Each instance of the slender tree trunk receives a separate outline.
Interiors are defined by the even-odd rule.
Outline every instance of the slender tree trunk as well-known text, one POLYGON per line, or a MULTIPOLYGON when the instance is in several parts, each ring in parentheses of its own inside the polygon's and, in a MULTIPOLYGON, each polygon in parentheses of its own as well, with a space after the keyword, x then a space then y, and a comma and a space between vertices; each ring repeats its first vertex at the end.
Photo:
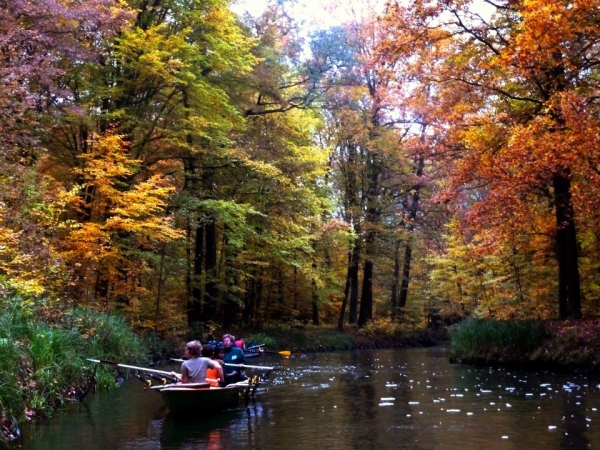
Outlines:
POLYGON ((192 296, 191 302, 188 306, 188 324, 190 325, 201 320, 202 316, 202 295, 201 278, 203 269, 204 251, 204 225, 198 220, 195 236, 195 242, 193 258, 192 296))
POLYGON ((252 310, 252 315, 250 323, 254 325, 260 326, 263 320, 262 316, 260 314, 260 309, 262 301, 262 296, 264 283, 262 278, 259 278, 256 285, 255 298, 254 303, 255 307, 253 311, 252 310))
POLYGON ((293 271, 294 280, 293 278, 294 291, 293 298, 294 296, 293 308, 294 310, 298 310, 298 301, 297 280, 298 282, 297 277, 298 271, 296 266, 294 266, 293 271))
MULTIPOLYGON (((367 231, 365 242, 365 259, 363 271, 363 282, 358 326, 362 327, 373 318, 373 286, 374 264, 373 257, 375 253, 376 238, 377 236, 376 228, 380 220, 380 201, 379 197, 380 191, 381 162, 380 157, 375 151, 368 157, 368 186, 366 192, 366 202, 365 227, 367 231)), ((374 116, 373 123, 375 130, 378 125, 376 117, 374 116)), ((372 139, 376 138, 376 134, 372 131, 372 139)))
MULTIPOLYGON (((319 324, 319 297, 318 293, 317 284, 314 276, 311 281, 311 287, 312 293, 311 297, 312 309, 312 324, 318 326, 319 324)), ((313 262, 312 266, 315 271, 317 267, 317 264, 313 262)))
POLYGON ((397 315, 398 303, 399 297, 398 293, 398 289, 400 282, 400 250, 401 242, 398 238, 395 243, 394 254, 394 268, 392 284, 391 293, 391 315, 392 319, 395 319, 397 315))
POLYGON ((204 299, 204 306, 202 315, 203 320, 210 321, 215 319, 216 311, 216 302, 218 297, 217 268, 217 233, 216 224, 213 217, 211 221, 205 225, 206 241, 205 264, 205 269, 206 279, 204 299))
POLYGON ((359 172, 358 164, 361 159, 357 156, 360 154, 360 148, 354 143, 346 142, 344 147, 347 152, 345 190, 345 211, 346 221, 353 226, 356 239, 350 254, 350 260, 347 275, 347 282, 349 286, 349 305, 348 324, 356 324, 358 317, 359 281, 359 271, 362 248, 362 229, 361 225, 362 215, 361 198, 357 173, 359 172))
POLYGON ((343 299, 338 319, 338 323, 337 327, 339 331, 344 331, 344 321, 350 288, 350 276, 351 256, 351 252, 348 252, 348 256, 347 273, 343 299))
POLYGON ((192 232, 191 221, 188 219, 186 222, 186 281, 185 279, 186 287, 186 312, 189 325, 190 319, 189 312, 193 303, 193 296, 192 289, 193 279, 192 270, 193 270, 191 245, 192 241, 192 232))
POLYGON ((373 281, 372 281, 374 270, 374 264, 370 258, 366 258, 364 265, 364 274, 359 317, 357 325, 362 328, 366 323, 372 319, 373 313, 373 281))
POLYGON ((252 312, 254 305, 253 306, 255 279, 251 278, 246 284, 246 290, 244 298, 244 308, 241 320, 241 324, 249 324, 251 318, 252 312))
POLYGON ((160 312, 160 305, 161 301, 162 289, 164 281, 163 275, 164 269, 164 261, 166 249, 166 244, 163 243, 161 247, 159 264, 158 279, 157 292, 155 313, 154 322, 154 333, 157 334, 157 325, 160 312))
POLYGON ((573 206, 571 200, 569 170, 564 170, 563 172, 555 175, 553 181, 557 227, 556 241, 559 276, 559 318, 563 320, 581 318, 581 302, 580 283, 578 265, 577 240, 573 206))
POLYGON ((349 266, 348 276, 350 287, 349 316, 348 320, 349 324, 356 324, 358 319, 358 308, 359 286, 359 270, 361 255, 361 239, 359 235, 352 250, 351 255, 350 268, 349 266))
POLYGON ((409 282, 410 278, 410 274, 412 255, 412 244, 410 239, 408 239, 405 245, 405 251, 403 267, 402 272, 402 276, 400 292, 399 301, 398 306, 403 309, 406 305, 408 294, 409 282))
MULTIPOLYGON (((238 301, 237 292, 231 289, 228 289, 223 292, 222 304, 223 302, 223 324, 226 329, 230 328, 237 320, 240 308, 240 304, 238 301)), ((233 248, 227 245, 227 240, 224 236, 223 243, 223 248, 225 264, 224 272, 225 280, 227 286, 237 287, 239 282, 237 272, 234 267, 234 261, 236 257, 233 248)))
POLYGON ((279 298, 278 295, 279 294, 280 276, 281 271, 279 267, 276 267, 274 272, 270 283, 269 282, 269 287, 268 292, 262 314, 263 317, 266 318, 268 317, 272 296, 273 290, 277 290, 275 296, 279 298))

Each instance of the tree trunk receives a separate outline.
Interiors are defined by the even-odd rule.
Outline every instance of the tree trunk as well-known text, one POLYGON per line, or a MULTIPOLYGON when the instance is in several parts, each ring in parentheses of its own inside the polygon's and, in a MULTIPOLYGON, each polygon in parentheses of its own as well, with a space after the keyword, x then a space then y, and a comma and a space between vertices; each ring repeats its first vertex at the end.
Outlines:
MULTIPOLYGON (((312 324, 318 326, 319 324, 319 298, 316 280, 315 280, 314 275, 311 281, 311 289, 312 293, 311 297, 312 309, 312 324)), ((314 263, 312 265, 313 270, 316 271, 317 265, 318 264, 314 263)))
POLYGON ((206 241, 205 266, 206 280, 204 299, 204 306, 202 316, 204 321, 210 321, 215 319, 216 309, 216 302, 218 297, 217 268, 217 233, 216 224, 213 217, 209 223, 205 225, 206 241))
MULTIPOLYGON (((365 246, 365 260, 363 272, 363 284, 362 288, 358 326, 362 327, 373 318, 373 284, 374 264, 373 257, 376 251, 375 249, 377 233, 376 229, 380 221, 380 179, 382 168, 380 157, 376 152, 370 154, 367 171, 369 175, 368 180, 368 186, 366 192, 366 202, 365 227, 366 231, 365 246)), ((373 123, 375 130, 378 125, 378 121, 374 115, 373 123)), ((373 140, 377 137, 375 132, 371 132, 373 140)))
POLYGON ((404 261, 403 267, 399 301, 398 307, 403 308, 406 306, 409 285, 411 264, 412 254, 412 244, 410 239, 406 241, 404 261))
POLYGON ((154 322, 154 332, 156 336, 158 329, 158 323, 160 312, 160 307, 162 291, 164 280, 164 262, 166 250, 166 245, 167 244, 163 243, 160 250, 160 255, 158 275, 157 291, 156 300, 156 304, 154 322))
POLYGON ((557 227, 556 242, 559 276, 559 316, 560 320, 569 319, 581 318, 581 304, 580 283, 578 266, 577 241, 575 222, 570 190, 570 171, 566 169, 554 176, 553 181, 557 227))
POLYGON ((246 287, 244 299, 244 308, 241 320, 241 324, 249 324, 251 319, 252 311, 254 306, 253 301, 254 303, 254 287, 256 283, 255 278, 250 278, 250 280, 246 283, 246 287))
POLYGON ((188 324, 190 325, 201 320, 202 316, 202 300, 201 277, 203 268, 204 252, 204 226, 198 221, 196 228, 193 258, 192 294, 191 302, 188 305, 188 324))
MULTIPOLYGON (((228 289, 223 291, 222 305, 223 303, 223 325, 225 329, 230 328, 237 320, 240 308, 240 304, 238 301, 237 292, 228 289)), ((227 245, 227 240, 225 237, 223 243, 225 258, 225 281, 228 286, 238 286, 239 279, 238 278, 237 272, 234 268, 234 261, 236 257, 233 248, 227 245)))
POLYGON ((348 252, 348 264, 346 280, 343 299, 338 319, 338 323, 337 327, 339 331, 344 331, 344 323, 345 313, 347 305, 350 288, 350 276, 351 256, 351 252, 348 252))
POLYGON ((407 229, 409 233, 406 242, 404 261, 402 273, 402 280, 399 301, 399 307, 404 308, 407 302, 412 258, 412 235, 415 228, 415 222, 417 218, 417 214, 420 208, 420 201, 421 179, 424 169, 424 158, 420 157, 415 162, 416 171, 415 169, 416 180, 409 201, 407 201, 408 219, 407 229))
POLYGON ((263 321, 263 319, 260 314, 260 310, 262 301, 263 285, 263 281, 262 277, 258 279, 256 286, 255 298, 254 302, 255 308, 252 315, 250 323, 253 325, 260 326, 263 321))
POLYGON ((401 241, 398 239, 395 244, 394 255, 394 268, 392 285, 391 294, 391 315, 392 319, 395 319, 397 315, 398 302, 399 298, 398 293, 398 287, 400 283, 400 251, 401 241))
POLYGON ((357 323, 358 309, 359 278, 359 271, 361 247, 360 237, 358 237, 351 254, 351 261, 348 273, 348 277, 350 285, 349 317, 348 321, 350 325, 357 323))
POLYGON ((293 280, 294 292, 293 297, 294 295, 293 308, 294 310, 298 310, 298 292, 297 288, 298 280, 298 271, 296 266, 294 266, 293 269, 293 280))
POLYGON ((366 323, 372 319, 373 313, 373 300, 372 279, 374 271, 374 265, 371 259, 369 258, 365 260, 364 269, 363 287, 362 291, 359 317, 358 322, 358 327, 363 327, 366 323))

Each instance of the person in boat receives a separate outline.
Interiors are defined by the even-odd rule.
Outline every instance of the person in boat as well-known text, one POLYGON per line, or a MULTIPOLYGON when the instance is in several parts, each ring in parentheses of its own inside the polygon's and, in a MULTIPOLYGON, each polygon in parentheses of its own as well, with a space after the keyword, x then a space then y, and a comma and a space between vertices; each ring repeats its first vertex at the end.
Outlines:
POLYGON ((246 346, 244 341, 241 337, 240 339, 235 340, 235 346, 243 350, 247 347, 246 346))
POLYGON ((225 353, 224 347, 222 342, 220 342, 215 349, 213 359, 217 360, 222 367, 224 367, 224 361, 223 361, 225 353))
MULTIPOLYGON (((212 350, 211 359, 217 362, 224 368, 223 364, 224 350, 221 342, 214 347, 207 345, 203 347, 203 357, 208 355, 204 355, 205 349, 209 348, 212 350)), ((207 382, 213 386, 217 386, 219 385, 217 369, 209 368, 207 371, 207 382)))
POLYGON ((187 359, 182 363, 180 375, 171 371, 171 375, 179 381, 183 383, 206 383, 207 373, 208 368, 216 369, 218 377, 217 379, 224 384, 225 380, 223 368, 221 366, 218 362, 207 357, 202 356, 202 345, 198 340, 187 342, 185 349, 184 357, 187 359))
POLYGON ((242 368, 235 367, 235 365, 246 364, 244 352, 234 344, 235 338, 229 334, 225 334, 222 339, 224 350, 224 354, 223 359, 224 367, 225 383, 228 384, 239 382, 247 379, 242 368))

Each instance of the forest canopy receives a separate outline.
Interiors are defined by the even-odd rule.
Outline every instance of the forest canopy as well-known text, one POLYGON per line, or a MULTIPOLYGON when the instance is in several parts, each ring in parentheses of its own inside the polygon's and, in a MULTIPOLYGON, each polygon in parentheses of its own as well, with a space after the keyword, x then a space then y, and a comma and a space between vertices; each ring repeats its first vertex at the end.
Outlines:
POLYGON ((599 101, 600 1, 392 1, 330 2, 332 16, 345 18, 333 26, 307 29, 294 16, 294 1, 272 1, 260 16, 236 15, 229 0, 13 0, 0 2, 0 131, 0 298, 18 295, 50 317, 76 305, 123 316, 134 329, 172 336, 198 324, 259 327, 274 322, 365 326, 374 320, 420 326, 436 315, 449 323, 467 316, 508 318, 567 319, 597 315, 600 297, 600 112, 599 101))

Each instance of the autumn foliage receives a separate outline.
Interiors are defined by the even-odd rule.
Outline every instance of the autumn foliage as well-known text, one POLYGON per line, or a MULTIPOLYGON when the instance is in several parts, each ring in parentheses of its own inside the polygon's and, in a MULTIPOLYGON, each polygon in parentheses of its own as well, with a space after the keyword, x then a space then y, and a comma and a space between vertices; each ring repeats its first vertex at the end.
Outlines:
POLYGON ((342 23, 303 33, 286 3, 273 2, 260 17, 237 17, 228 1, 146 2, 20 0, 0 3, 0 48, 4 63, 0 70, 0 179, 0 294, 18 293, 57 310, 77 304, 125 316, 136 329, 176 337, 190 327, 262 326, 275 322, 365 326, 374 320, 416 326, 450 323, 469 315, 509 318, 575 318, 597 314, 599 294, 600 164, 598 90, 599 2, 515 1, 486 2, 443 1, 331 3, 342 23))

